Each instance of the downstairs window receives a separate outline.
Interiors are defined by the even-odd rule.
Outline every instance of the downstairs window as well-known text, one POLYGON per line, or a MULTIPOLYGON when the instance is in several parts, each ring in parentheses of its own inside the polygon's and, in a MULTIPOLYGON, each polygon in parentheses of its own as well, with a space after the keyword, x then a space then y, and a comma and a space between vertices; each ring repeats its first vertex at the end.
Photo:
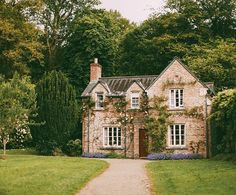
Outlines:
POLYGON ((121 128, 117 127, 104 127, 103 132, 103 143, 104 147, 121 147, 121 128))

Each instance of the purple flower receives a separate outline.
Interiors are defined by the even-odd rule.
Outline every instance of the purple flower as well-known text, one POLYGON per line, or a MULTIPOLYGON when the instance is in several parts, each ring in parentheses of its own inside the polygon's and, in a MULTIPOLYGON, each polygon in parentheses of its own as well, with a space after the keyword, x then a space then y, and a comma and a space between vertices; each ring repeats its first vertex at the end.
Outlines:
POLYGON ((101 153, 86 153, 82 154, 82 157, 91 158, 106 158, 107 156, 107 154, 101 153))
POLYGON ((172 154, 160 153, 154 153, 150 154, 146 157, 150 160, 175 160, 192 159, 200 159, 203 157, 199 154, 185 153, 172 154))

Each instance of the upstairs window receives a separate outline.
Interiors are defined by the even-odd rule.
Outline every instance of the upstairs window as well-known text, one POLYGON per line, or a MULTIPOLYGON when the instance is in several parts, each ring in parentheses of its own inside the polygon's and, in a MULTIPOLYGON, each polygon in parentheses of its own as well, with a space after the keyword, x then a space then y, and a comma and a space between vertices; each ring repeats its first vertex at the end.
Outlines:
POLYGON ((131 108, 134 109, 139 109, 139 93, 132 93, 131 96, 131 108))
POLYGON ((170 107, 173 108, 183 108, 183 89, 171 89, 170 92, 170 107))
POLYGON ((104 138, 103 141, 103 145, 106 147, 121 147, 121 128, 117 127, 105 127, 103 133, 104 136, 102 137, 104 138))
POLYGON ((98 109, 102 109, 104 106, 104 94, 102 93, 97 93, 96 96, 96 108, 98 109))

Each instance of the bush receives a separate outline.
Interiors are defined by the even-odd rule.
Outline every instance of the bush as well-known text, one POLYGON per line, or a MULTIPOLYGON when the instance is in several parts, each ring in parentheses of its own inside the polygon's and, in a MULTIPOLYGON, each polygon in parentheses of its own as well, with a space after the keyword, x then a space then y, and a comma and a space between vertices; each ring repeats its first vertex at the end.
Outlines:
POLYGON ((228 153, 227 154, 221 153, 223 154, 219 154, 213 157, 212 159, 215 160, 230 161, 236 162, 236 154, 234 153, 230 153, 232 154, 228 153))
POLYGON ((154 153, 150 154, 146 157, 150 160, 175 160, 192 159, 199 159, 203 158, 200 154, 184 153, 175 154, 159 153, 154 153))
POLYGON ((54 154, 58 153, 58 148, 59 148, 57 143, 54 141, 44 142, 46 141, 41 141, 40 143, 39 141, 37 145, 36 143, 36 151, 40 152, 39 153, 39 154, 46 155, 56 155, 54 154))
POLYGON ((77 139, 75 140, 70 140, 66 145, 64 148, 65 155, 66 153, 69 156, 80 156, 82 152, 82 147, 81 140, 77 139))

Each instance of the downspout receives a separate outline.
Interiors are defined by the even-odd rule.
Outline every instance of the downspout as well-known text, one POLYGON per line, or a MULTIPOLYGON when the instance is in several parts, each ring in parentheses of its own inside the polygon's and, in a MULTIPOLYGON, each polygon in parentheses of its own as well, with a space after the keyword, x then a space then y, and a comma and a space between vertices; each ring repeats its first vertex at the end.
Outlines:
POLYGON ((125 136, 124 140, 125 144, 125 158, 127 155, 127 142, 126 144, 127 140, 127 129, 126 116, 127 118, 126 105, 125 108, 125 136))
POLYGON ((207 120, 208 116, 208 110, 207 105, 208 107, 207 102, 207 94, 206 92, 205 99, 205 120, 206 134, 206 157, 209 158, 209 137, 208 122, 207 120))
POLYGON ((90 114, 90 109, 88 109, 88 115, 87 128, 87 153, 91 152, 90 151, 89 146, 90 148, 89 144, 90 140, 89 142, 90 138, 90 118, 91 112, 90 114))

